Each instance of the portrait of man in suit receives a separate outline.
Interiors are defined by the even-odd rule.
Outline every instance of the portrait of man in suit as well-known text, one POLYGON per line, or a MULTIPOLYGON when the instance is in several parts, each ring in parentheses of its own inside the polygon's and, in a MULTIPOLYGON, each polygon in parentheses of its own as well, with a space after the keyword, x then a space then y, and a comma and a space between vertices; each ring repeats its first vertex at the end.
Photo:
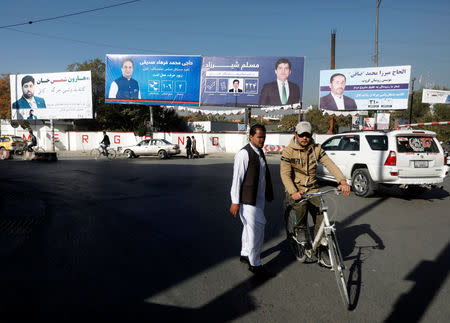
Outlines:
POLYGON ((243 92, 243 90, 239 88, 239 85, 240 83, 238 79, 235 79, 233 82, 233 88, 229 89, 229 92, 235 92, 233 93, 243 92))
POLYGON ((122 61, 121 68, 122 76, 118 78, 112 82, 110 88, 108 98, 127 99, 141 99, 141 95, 139 86, 138 82, 131 77, 134 71, 134 63, 131 59, 127 58, 122 61))
POLYGON ((276 81, 264 84, 258 101, 259 105, 283 105, 299 103, 300 101, 300 89, 298 85, 292 82, 289 82, 288 79, 291 73, 291 62, 285 58, 281 58, 276 62, 275 67, 275 72, 277 79, 276 81))
POLYGON ((355 100, 347 96, 343 95, 346 85, 346 76, 340 73, 335 73, 330 78, 330 84, 329 84, 331 91, 329 94, 324 96, 320 98, 320 108, 327 110, 357 110, 357 106, 355 100))
POLYGON ((37 118, 34 114, 34 110, 31 109, 29 112, 29 116, 26 118, 29 120, 36 120, 37 118))
POLYGON ((13 109, 27 109, 46 108, 46 104, 44 99, 34 95, 35 89, 35 81, 32 75, 28 75, 24 77, 21 80, 23 96, 20 99, 13 103, 13 109))

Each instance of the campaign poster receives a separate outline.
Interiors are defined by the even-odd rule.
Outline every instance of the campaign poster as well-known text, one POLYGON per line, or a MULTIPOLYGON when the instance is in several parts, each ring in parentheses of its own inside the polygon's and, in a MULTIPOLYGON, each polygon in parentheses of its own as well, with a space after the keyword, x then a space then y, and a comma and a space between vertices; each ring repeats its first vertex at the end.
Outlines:
POLYGON ((390 118, 390 114, 388 113, 377 113, 376 118, 376 124, 377 130, 388 130, 389 128, 390 118))
POLYGON ((295 107, 299 106, 303 95, 304 57, 263 57, 241 56, 205 56, 203 60, 201 75, 201 105, 253 107, 278 106, 288 106, 295 107))
POLYGON ((202 59, 201 56, 170 56, 148 55, 127 55, 107 54, 106 59, 105 98, 106 103, 136 104, 149 105, 172 105, 195 106, 199 106, 199 92, 201 64, 202 59))
POLYGON ((44 119, 48 120, 69 119, 87 119, 92 118, 92 92, 91 71, 83 71, 81 72, 71 72, 28 74, 16 74, 10 75, 11 103, 11 115, 13 120, 31 120, 44 119))
POLYGON ((347 69, 321 70, 320 75, 319 105, 322 110, 399 110, 408 108, 408 101, 411 66, 392 66, 389 67, 355 68, 347 69))
POLYGON ((437 104, 449 104, 450 102, 450 91, 438 90, 427 89, 423 89, 422 99, 422 103, 437 104))
POLYGON ((365 118, 363 118, 363 130, 375 130, 375 125, 374 127, 375 122, 375 118, 371 118, 367 117, 365 118))

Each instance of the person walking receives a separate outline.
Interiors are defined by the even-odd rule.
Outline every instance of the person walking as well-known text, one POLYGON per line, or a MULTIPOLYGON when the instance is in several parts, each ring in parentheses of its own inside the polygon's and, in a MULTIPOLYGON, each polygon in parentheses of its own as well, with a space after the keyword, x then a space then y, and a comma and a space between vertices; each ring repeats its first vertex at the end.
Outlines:
POLYGON ((237 153, 234 160, 233 180, 231 190, 231 201, 230 212, 235 218, 238 214, 243 224, 242 241, 242 246, 240 254, 240 261, 249 265, 248 270, 260 278, 270 278, 276 275, 267 270, 262 264, 260 256, 264 239, 264 231, 266 220, 264 213, 265 200, 269 202, 273 200, 273 191, 270 173, 262 148, 264 144, 266 136, 266 130, 263 125, 258 124, 251 126, 249 137, 250 142, 237 153))
POLYGON ((186 147, 185 145, 187 157, 189 160, 192 156, 192 142, 190 137, 188 135, 186 141, 186 147))

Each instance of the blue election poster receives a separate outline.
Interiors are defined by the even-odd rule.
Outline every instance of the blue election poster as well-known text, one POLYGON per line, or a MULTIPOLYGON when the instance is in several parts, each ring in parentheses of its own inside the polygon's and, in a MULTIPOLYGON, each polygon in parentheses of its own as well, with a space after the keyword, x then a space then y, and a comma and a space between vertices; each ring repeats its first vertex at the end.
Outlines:
POLYGON ((303 91, 304 57, 270 57, 225 56, 221 57, 203 57, 201 76, 201 105, 261 107, 268 106, 292 106, 299 105, 302 100, 303 91))
POLYGON ((106 57, 105 102, 110 103, 138 104, 149 105, 174 105, 199 106, 199 92, 201 64, 201 56, 169 56, 147 55, 116 55, 108 54, 106 57))

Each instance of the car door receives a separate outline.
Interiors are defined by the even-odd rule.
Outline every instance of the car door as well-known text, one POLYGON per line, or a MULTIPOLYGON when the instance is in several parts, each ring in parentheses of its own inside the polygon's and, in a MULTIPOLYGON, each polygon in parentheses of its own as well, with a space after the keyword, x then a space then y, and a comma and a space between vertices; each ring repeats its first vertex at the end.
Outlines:
MULTIPOLYGON (((322 148, 325 150, 327 154, 332 160, 339 168, 347 179, 351 179, 351 171, 356 159, 360 149, 360 140, 359 135, 350 134, 348 135, 341 135, 335 136, 330 138, 322 144, 322 148)), ((334 179, 333 175, 322 165, 321 170, 324 178, 330 179, 334 179)))
POLYGON ((136 146, 134 150, 136 155, 146 155, 150 152, 148 152, 149 148, 149 141, 151 140, 143 140, 137 145, 136 146))
POLYGON ((160 140, 156 139, 152 139, 149 148, 149 154, 154 156, 158 154, 160 144, 160 140))

